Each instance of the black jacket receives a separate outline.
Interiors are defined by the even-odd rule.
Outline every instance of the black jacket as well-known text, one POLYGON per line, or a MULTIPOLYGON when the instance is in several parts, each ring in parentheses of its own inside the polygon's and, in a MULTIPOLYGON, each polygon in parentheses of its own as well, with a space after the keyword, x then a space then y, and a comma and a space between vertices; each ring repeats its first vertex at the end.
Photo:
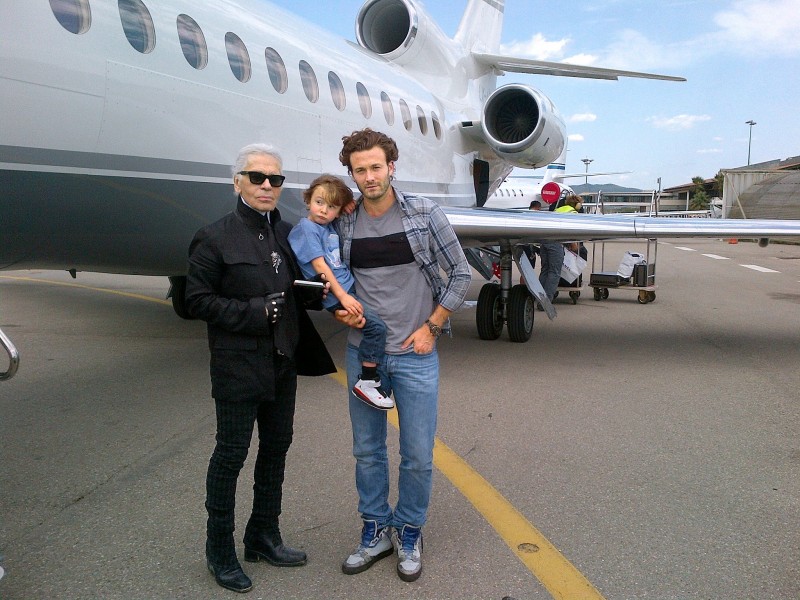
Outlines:
POLYGON ((206 321, 211 358, 212 396, 220 400, 253 399, 273 399, 274 381, 274 356, 277 349, 294 360, 299 375, 322 375, 335 372, 336 368, 324 344, 307 314, 301 298, 292 290, 292 280, 302 277, 287 239, 291 226, 282 221, 278 209, 270 213, 271 224, 266 218, 247 206, 239 198, 236 209, 216 222, 199 230, 190 245, 186 294, 187 309, 192 316, 206 321), (275 292, 286 292, 286 303, 283 316, 273 327, 267 316, 265 296, 275 292))

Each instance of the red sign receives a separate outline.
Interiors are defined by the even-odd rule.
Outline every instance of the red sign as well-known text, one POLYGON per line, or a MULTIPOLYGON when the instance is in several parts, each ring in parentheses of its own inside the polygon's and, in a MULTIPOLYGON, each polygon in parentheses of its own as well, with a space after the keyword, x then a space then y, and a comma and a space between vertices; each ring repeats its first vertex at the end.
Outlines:
POLYGON ((540 192, 542 199, 549 204, 552 204, 558 200, 561 192, 560 186, 556 183, 551 181, 543 185, 540 192))

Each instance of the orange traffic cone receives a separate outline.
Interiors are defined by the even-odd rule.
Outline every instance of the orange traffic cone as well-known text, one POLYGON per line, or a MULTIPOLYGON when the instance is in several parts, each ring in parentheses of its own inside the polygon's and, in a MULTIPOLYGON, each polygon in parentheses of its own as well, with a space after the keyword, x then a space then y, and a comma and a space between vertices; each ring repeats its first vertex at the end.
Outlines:
POLYGON ((728 239, 728 243, 731 244, 738 244, 738 239, 734 238, 730 238, 732 239, 728 239))

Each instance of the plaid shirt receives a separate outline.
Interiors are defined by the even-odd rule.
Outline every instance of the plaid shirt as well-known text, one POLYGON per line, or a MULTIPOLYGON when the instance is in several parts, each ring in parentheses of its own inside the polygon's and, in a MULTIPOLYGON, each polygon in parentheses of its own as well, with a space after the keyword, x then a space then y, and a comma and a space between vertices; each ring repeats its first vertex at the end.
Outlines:
MULTIPOLYGON (((395 189, 394 193, 403 214, 402 223, 416 261, 433 292, 434 301, 451 312, 457 310, 462 304, 471 281, 471 271, 463 251, 452 227, 443 211, 435 202, 427 198, 403 193, 395 189), (446 285, 440 273, 439 267, 447 273, 448 279, 446 285)), ((343 261, 350 268, 350 255, 357 211, 350 214, 342 214, 335 223, 341 240, 343 261)), ((362 197, 358 202, 359 207, 363 201, 362 197)))

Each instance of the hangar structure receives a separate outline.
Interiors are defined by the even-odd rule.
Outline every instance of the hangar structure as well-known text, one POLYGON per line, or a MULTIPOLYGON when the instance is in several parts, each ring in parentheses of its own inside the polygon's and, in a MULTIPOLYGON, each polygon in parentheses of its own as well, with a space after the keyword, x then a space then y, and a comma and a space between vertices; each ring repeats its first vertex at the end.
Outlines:
POLYGON ((723 170, 724 176, 723 201, 723 216, 733 218, 760 219, 800 219, 800 156, 732 169, 723 170))
MULTIPOLYGON (((712 199, 712 204, 718 207, 714 216, 727 218, 768 219, 800 219, 800 155, 782 160, 780 159, 741 167, 721 170, 724 176, 724 181, 721 201, 713 202, 713 197, 718 194, 716 177, 704 180, 705 190, 712 199)), ((684 199, 688 210, 691 195, 697 186, 694 182, 665 189, 663 193, 672 194, 684 199)))

